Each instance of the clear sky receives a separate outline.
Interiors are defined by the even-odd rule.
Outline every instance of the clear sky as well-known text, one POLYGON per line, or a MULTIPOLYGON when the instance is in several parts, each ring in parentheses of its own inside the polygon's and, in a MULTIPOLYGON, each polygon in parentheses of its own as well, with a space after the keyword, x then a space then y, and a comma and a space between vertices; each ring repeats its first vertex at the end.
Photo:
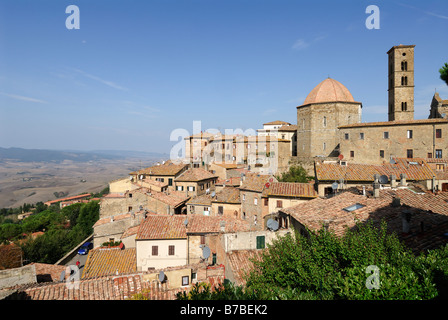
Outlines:
POLYGON ((297 123, 296 109, 317 84, 329 76, 339 81, 349 89, 355 100, 363 103, 363 121, 387 121, 387 51, 394 45, 415 43, 415 119, 427 118, 432 97, 436 88, 443 99, 448 99, 448 87, 439 78, 438 70, 448 59, 448 0, 411 1, 401 0, 366 1, 362 0, 301 1, 269 0, 213 0, 65 1, 61 0, 45 1, 0 0, 0 147, 89 150, 104 149, 169 152, 174 142, 170 141, 170 133, 178 127, 192 132, 194 119, 202 122, 202 129, 259 129, 265 122, 280 120, 297 123), (380 10, 380 29, 366 29, 366 7, 375 4, 380 10), (80 12, 80 29, 66 29, 66 6, 77 5, 80 12))

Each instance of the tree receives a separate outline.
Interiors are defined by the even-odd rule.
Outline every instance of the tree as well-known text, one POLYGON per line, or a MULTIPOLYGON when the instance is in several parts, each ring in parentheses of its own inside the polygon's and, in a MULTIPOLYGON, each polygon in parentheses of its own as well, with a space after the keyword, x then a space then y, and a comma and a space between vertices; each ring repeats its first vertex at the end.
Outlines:
POLYGON ((301 166, 291 166, 288 171, 282 174, 281 177, 277 177, 278 181, 281 182, 297 182, 306 183, 314 179, 314 177, 308 176, 308 175, 305 169, 301 166))
POLYGON ((445 63, 443 67, 440 70, 439 68, 440 77, 448 86, 448 63, 445 63))

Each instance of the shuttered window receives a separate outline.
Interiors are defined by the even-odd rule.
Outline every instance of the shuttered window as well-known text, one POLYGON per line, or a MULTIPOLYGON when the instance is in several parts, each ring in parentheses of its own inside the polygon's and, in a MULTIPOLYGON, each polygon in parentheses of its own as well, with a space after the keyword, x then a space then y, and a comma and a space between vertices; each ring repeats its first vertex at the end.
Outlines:
POLYGON ((261 249, 265 248, 265 236, 257 236, 256 239, 256 247, 257 249, 261 249))

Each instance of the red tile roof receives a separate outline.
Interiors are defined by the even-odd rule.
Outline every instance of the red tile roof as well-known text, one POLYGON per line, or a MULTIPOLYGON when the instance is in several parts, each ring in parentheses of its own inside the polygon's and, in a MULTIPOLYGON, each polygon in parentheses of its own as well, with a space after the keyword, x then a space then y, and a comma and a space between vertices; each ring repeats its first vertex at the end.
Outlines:
POLYGON ((297 197, 314 198, 318 197, 318 194, 314 188, 314 184, 306 183, 277 182, 275 182, 270 184, 269 188, 264 191, 265 195, 268 196, 297 197))
POLYGON ((165 163, 160 165, 156 165, 137 171, 135 171, 130 173, 131 175, 135 175, 135 174, 139 175, 143 174, 143 175, 166 176, 175 176, 177 175, 188 166, 188 164, 180 163, 175 163, 171 161, 166 161, 165 163))
POLYGON ((430 180, 435 175, 424 159, 417 159, 395 158, 396 164, 371 165, 367 164, 361 164, 348 162, 347 165, 343 165, 328 163, 315 162, 315 171, 317 180, 324 181, 335 181, 343 178, 346 181, 373 181, 375 174, 390 176, 391 175, 395 175, 396 179, 399 180, 402 173, 406 175, 406 179, 413 181, 430 180))
POLYGON ((188 216, 182 215, 150 215, 142 222, 139 229, 137 233, 136 240, 177 239, 186 239, 186 228, 184 222, 188 216))
POLYGON ((99 248, 90 250, 84 267, 82 271, 82 279, 84 279, 109 275, 128 273, 137 271, 136 262, 136 248, 121 249, 117 247, 113 248, 99 248))
POLYGON ((373 221, 377 226, 383 218, 387 222, 389 231, 393 231, 415 251, 419 251, 434 248, 448 242, 448 238, 443 236, 443 233, 448 231, 448 204, 446 200, 448 196, 436 195, 429 193, 417 194, 407 188, 397 189, 380 189, 380 197, 365 196, 348 191, 327 199, 317 198, 280 211, 290 215, 297 221, 312 231, 321 229, 324 223, 328 223, 328 228, 333 231, 339 236, 343 235, 347 229, 354 228, 357 222, 373 221), (402 221, 401 214, 405 208, 412 213, 411 234, 402 234, 402 221), (350 212, 343 209, 359 203, 363 207, 350 212), (393 207, 392 201, 396 196, 401 202, 401 206, 393 207), (425 227, 425 232, 420 231, 421 221, 425 227), (420 240, 416 242, 416 237, 420 240))
POLYGON ((91 194, 87 193, 75 196, 67 197, 58 199, 45 202, 45 204, 49 205, 60 202, 64 201, 68 201, 73 200, 86 198, 91 196, 91 194))
POLYGON ((215 193, 215 198, 214 196, 211 202, 240 204, 241 203, 240 198, 240 192, 239 188, 231 187, 233 186, 227 186, 229 187, 225 187, 220 191, 215 193))
POLYGON ((204 180, 217 178, 218 176, 213 174, 210 172, 201 168, 191 168, 181 174, 181 175, 174 180, 177 182, 188 182, 193 181, 195 182, 204 180))
POLYGON ((230 233, 242 231, 249 231, 250 227, 249 222, 245 220, 239 220, 232 217, 222 216, 215 216, 193 215, 188 215, 187 233, 217 233, 222 232, 221 226, 225 227, 223 232, 230 233))
POLYGON ((245 190, 250 191, 261 192, 265 189, 266 183, 270 183, 278 181, 273 177, 269 175, 261 175, 254 173, 248 173, 243 180, 244 180, 240 188, 240 190, 245 190))
POLYGON ((237 250, 226 253, 226 257, 229 263, 229 265, 234 277, 234 279, 237 285, 245 285, 246 283, 245 277, 253 268, 253 260, 261 259, 261 255, 263 251, 262 249, 255 249, 251 250, 237 250))

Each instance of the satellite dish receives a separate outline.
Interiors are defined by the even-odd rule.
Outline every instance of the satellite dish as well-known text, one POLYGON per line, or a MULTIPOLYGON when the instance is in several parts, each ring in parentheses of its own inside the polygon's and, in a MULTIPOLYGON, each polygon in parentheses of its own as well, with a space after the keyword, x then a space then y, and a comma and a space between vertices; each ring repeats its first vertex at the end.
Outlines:
POLYGON ((203 259, 207 259, 210 256, 211 252, 209 247, 205 246, 204 246, 202 250, 202 253, 203 259))
POLYGON ((331 186, 333 190, 337 190, 338 188, 338 183, 336 182, 334 182, 331 186))
POLYGON ((214 190, 211 194, 212 197, 215 197, 216 194, 214 190))
POLYGON ((339 160, 342 160, 344 157, 341 153, 338 157, 339 160))
POLYGON ((388 182, 388 177, 385 175, 381 175, 379 178, 379 182, 382 184, 387 184, 388 182))
POLYGON ((165 280, 165 275, 163 271, 160 271, 159 276, 159 281, 162 282, 165 280))
POLYGON ((273 182, 273 178, 271 177, 269 180, 270 184, 271 183, 273 182))
POLYGON ((187 227, 188 223, 188 219, 189 218, 185 219, 183 223, 184 223, 185 227, 187 227))
POLYGON ((392 157, 390 160, 390 164, 396 164, 396 162, 392 157))
POLYGON ((279 225, 278 221, 277 221, 273 219, 268 219, 267 223, 267 227, 271 230, 273 231, 277 231, 279 227, 279 225))

